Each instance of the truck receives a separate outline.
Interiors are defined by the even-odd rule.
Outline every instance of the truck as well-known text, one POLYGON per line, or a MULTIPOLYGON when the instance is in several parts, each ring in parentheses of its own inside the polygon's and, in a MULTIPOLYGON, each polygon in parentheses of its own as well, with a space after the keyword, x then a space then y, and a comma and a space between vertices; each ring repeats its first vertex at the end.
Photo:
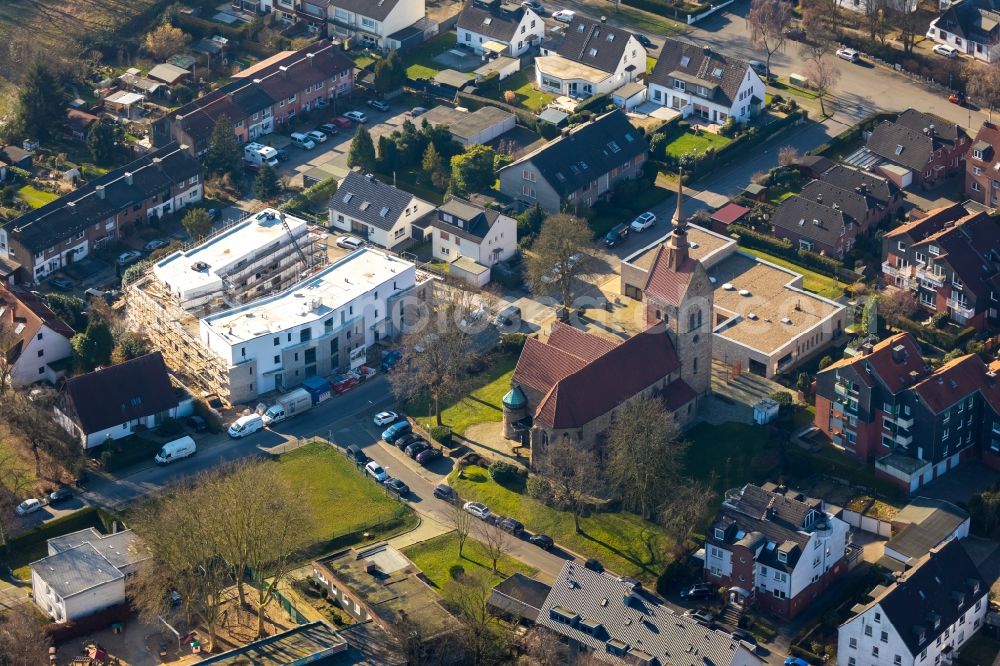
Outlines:
POLYGON ((265 411, 262 417, 266 427, 309 410, 313 405, 313 398, 309 391, 303 388, 299 388, 278 397, 275 403, 265 411))
POLYGON ((265 163, 272 167, 277 167, 278 163, 278 153, 273 147, 267 146, 256 142, 252 142, 244 146, 244 159, 247 164, 253 168, 259 168, 265 163))
POLYGON ((301 387, 309 392, 314 406, 331 398, 331 387, 329 381, 324 377, 314 375, 306 378, 301 387))

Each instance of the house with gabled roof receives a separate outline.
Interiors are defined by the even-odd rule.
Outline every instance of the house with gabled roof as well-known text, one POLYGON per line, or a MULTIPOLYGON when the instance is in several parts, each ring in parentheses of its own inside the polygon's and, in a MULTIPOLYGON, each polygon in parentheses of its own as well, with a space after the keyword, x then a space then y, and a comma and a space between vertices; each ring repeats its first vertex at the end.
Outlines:
POLYGON ((828 205, 821 199, 811 199, 798 195, 794 195, 782 201, 776 208, 771 221, 773 234, 778 238, 787 239, 800 249, 830 256, 840 259, 852 251, 858 234, 858 224, 854 217, 838 206, 828 205))
POLYGON ((392 49, 404 51, 423 43, 426 19, 426 9, 424 0, 266 0, 274 3, 275 16, 286 25, 302 21, 312 31, 324 36, 334 37, 366 47, 388 51, 392 49))
POLYGON ((948 4, 942 15, 932 20, 926 35, 935 42, 950 46, 978 60, 994 64, 1000 57, 1000 12, 995 4, 982 0, 962 0, 948 4))
MULTIPOLYGON (((432 257, 449 263, 463 257, 488 269, 499 262, 510 258, 517 249, 517 223, 515 219, 498 211, 478 205, 457 197, 449 197, 437 210, 431 219, 429 228, 432 238, 432 257)), ((488 270, 483 276, 481 287, 491 278, 488 270)))
POLYGON ((554 52, 543 47, 541 55, 535 58, 535 86, 544 91, 576 98, 585 98, 595 95, 608 93, 636 79, 645 72, 646 50, 630 31, 576 15, 560 41, 554 52))
POLYGON ((872 130, 863 152, 870 158, 873 170, 893 180, 902 188, 911 185, 932 186, 951 176, 964 171, 966 154, 972 141, 963 128, 934 115, 924 113, 911 108, 901 113, 895 121, 884 120, 872 130))
POLYGON ((329 222, 331 228, 352 233, 373 244, 389 249, 408 241, 412 235, 412 225, 434 211, 434 205, 398 188, 380 181, 374 175, 351 171, 341 183, 336 194, 329 201, 329 222))
POLYGON ((5 379, 16 389, 42 381, 54 383, 65 374, 72 355, 70 340, 76 332, 64 322, 34 293, 0 284, 0 335, 7 348, 0 351, 4 358, 2 362, 10 375, 5 379))
POLYGON ((618 181, 637 178, 642 175, 648 152, 648 141, 629 121, 625 113, 617 109, 571 129, 568 133, 556 138, 499 170, 500 191, 526 207, 537 204, 548 213, 560 212, 563 206, 589 208, 599 200, 610 197, 618 181))
POLYGON ((707 122, 723 124, 731 117, 737 122, 745 122, 763 108, 765 96, 765 84, 746 61, 721 54, 708 47, 701 47, 667 38, 653 71, 648 78, 650 100, 681 112, 684 117, 693 116, 707 122))
POLYGON ((545 20, 530 8, 517 3, 501 0, 468 0, 460 14, 456 25, 457 33, 457 44, 471 49, 481 55, 504 55, 519 57, 532 47, 540 43, 545 36, 545 20))
POLYGON ((783 486, 768 482, 760 486, 748 484, 738 491, 729 491, 709 529, 705 544, 704 575, 708 582, 729 588, 729 601, 738 605, 755 607, 777 615, 787 620, 797 616, 848 570, 845 552, 848 541, 849 525, 823 508, 823 502, 783 486))
POLYGON ((992 208, 1000 208, 1000 127, 991 122, 984 122, 978 132, 966 156, 965 196, 979 203, 992 208))

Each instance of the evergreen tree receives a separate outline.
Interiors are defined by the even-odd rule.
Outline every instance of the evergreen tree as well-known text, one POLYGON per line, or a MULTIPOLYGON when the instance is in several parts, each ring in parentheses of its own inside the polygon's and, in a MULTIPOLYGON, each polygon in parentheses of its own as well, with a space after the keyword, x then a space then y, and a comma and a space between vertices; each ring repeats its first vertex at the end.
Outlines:
POLYGON ((226 115, 221 115, 215 122, 210 140, 209 148, 205 160, 206 169, 213 174, 221 175, 228 174, 235 179, 239 176, 242 165, 242 155, 232 122, 226 115))
POLYGON ((495 151, 489 146, 478 144, 469 147, 464 153, 452 157, 451 162, 452 169, 451 180, 451 187, 456 194, 463 195, 484 190, 492 186, 496 179, 494 167, 495 151))
POLYGON ((386 57, 381 59, 376 63, 374 71, 374 85, 378 93, 382 95, 399 89, 404 84, 406 77, 405 68, 397 51, 393 50, 386 57))
POLYGON ((268 201, 275 198, 279 194, 281 189, 277 174, 273 168, 266 163, 261 166, 255 179, 253 185, 255 196, 262 201, 268 201))
POLYGON ((363 125, 359 125, 356 133, 350 145, 348 155, 348 166, 352 168, 356 166, 366 173, 373 173, 376 168, 376 153, 374 144, 370 134, 363 125))
POLYGON ((398 168, 398 155, 397 146, 394 140, 389 136, 381 135, 378 140, 378 149, 377 168, 380 173, 391 173, 398 168))
POLYGON ((124 133, 120 125, 107 116, 102 116, 99 121, 93 124, 87 137, 87 146, 96 164, 103 165, 112 162, 125 140, 124 133))
POLYGON ((192 240, 196 240, 204 237, 210 233, 212 226, 212 220, 204 208, 194 208, 187 212, 181 222, 184 228, 192 240))
POLYGON ((444 189, 447 187, 447 177, 444 165, 444 162, 432 142, 427 147, 422 160, 422 167, 423 177, 437 188, 444 189))
POLYGON ((37 62, 29 70, 19 93, 16 121, 18 130, 23 138, 44 141, 55 135, 62 123, 65 115, 65 93, 57 77, 42 62, 37 62))
POLYGON ((109 364, 114 345, 113 337, 108 323, 102 318, 98 317, 91 320, 84 332, 74 335, 71 342, 75 364, 79 370, 87 372, 92 370, 98 366, 109 364))

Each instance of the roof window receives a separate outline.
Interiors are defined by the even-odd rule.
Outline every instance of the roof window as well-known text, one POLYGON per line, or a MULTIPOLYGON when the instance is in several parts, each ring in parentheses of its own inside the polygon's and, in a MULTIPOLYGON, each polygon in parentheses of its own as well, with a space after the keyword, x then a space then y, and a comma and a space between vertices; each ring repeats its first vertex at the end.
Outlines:
POLYGON ((578 32, 582 33, 585 29, 585 27, 583 23, 579 23, 577 27, 578 32))
POLYGON ((896 155, 900 155, 903 151, 904 149, 903 145, 898 144, 895 149, 895 153, 896 155))
POLYGON ((353 193, 348 192, 343 198, 343 202, 346 203, 350 203, 354 195, 353 194, 353 193))
POLYGON ((718 67, 713 70, 712 75, 717 78, 721 78, 723 74, 723 69, 718 67))
POLYGON ((613 33, 609 33, 606 37, 607 41, 610 42, 614 41, 615 36, 613 33))
POLYGON ((486 25, 490 25, 492 22, 492 17, 487 17, 483 20, 483 24, 486 25))
POLYGON ((690 62, 690 57, 688 56, 683 56, 680 61, 680 66, 683 67, 687 67, 690 62))
POLYGON ((370 202, 366 201, 359 206, 360 210, 364 211, 368 209, 371 205, 370 202))
POLYGON ((596 56, 598 51, 597 50, 596 48, 590 48, 588 52, 591 57, 592 57, 596 56))
POLYGON ((385 217, 386 217, 390 209, 387 207, 383 207, 380 211, 380 216, 384 218, 385 217))

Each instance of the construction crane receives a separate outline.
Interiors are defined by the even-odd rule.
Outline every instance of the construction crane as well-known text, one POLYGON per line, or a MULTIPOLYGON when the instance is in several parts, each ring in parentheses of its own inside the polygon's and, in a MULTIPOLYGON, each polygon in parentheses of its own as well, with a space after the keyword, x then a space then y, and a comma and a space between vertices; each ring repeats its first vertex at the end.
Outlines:
POLYGON ((297 242, 287 221, 284 212, 279 212, 278 217, 280 222, 285 230, 288 234, 295 249, 301 258, 304 264, 304 268, 309 269, 309 262, 306 255, 297 242))

